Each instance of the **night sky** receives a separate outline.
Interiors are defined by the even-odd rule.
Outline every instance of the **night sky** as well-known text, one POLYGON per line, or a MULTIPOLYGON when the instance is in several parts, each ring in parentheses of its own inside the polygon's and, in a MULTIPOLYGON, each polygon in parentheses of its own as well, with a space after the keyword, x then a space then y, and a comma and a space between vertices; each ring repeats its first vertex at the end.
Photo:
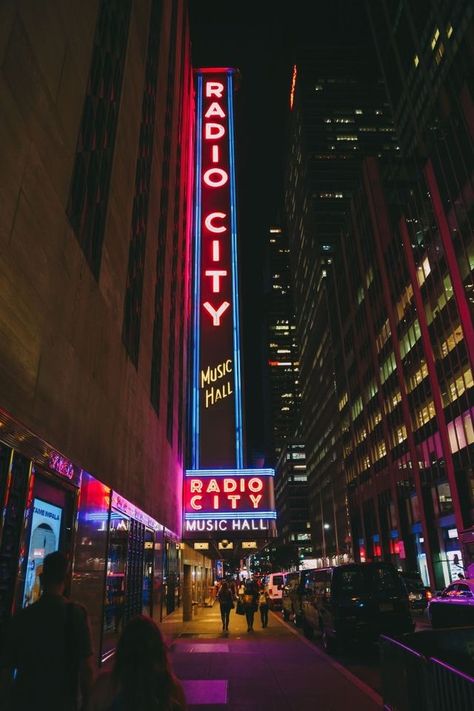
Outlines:
POLYGON ((362 0, 334 0, 330 3, 322 0, 295 0, 285 4, 263 0, 241 0, 231 3, 224 0, 189 0, 193 66, 233 66, 241 70, 241 85, 235 103, 236 131, 237 185, 239 209, 239 231, 244 370, 245 412, 247 431, 247 454, 250 465, 259 463, 251 459, 264 452, 263 377, 265 364, 263 312, 264 260, 268 229, 281 211, 286 134, 285 129, 294 45, 299 44, 339 44, 343 50, 344 44, 368 36, 362 0))

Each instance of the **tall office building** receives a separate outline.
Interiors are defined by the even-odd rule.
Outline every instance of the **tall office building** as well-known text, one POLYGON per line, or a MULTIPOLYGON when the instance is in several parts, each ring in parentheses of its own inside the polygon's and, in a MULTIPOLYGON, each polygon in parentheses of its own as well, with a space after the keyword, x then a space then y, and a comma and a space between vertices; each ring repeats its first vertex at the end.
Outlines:
POLYGON ((313 559, 313 549, 311 541, 310 519, 308 495, 309 491, 304 444, 292 438, 285 443, 276 465, 275 478, 275 498, 278 517, 278 544, 287 557, 288 567, 295 565, 305 559, 313 559))
POLYGON ((300 385, 302 401, 302 440, 305 444, 310 497, 312 534, 315 556, 322 562, 345 560, 351 549, 340 427, 340 402, 336 391, 335 372, 343 337, 339 296, 341 286, 340 269, 337 263, 340 253, 340 231, 349 207, 351 196, 358 183, 361 160, 366 154, 396 159, 398 147, 381 78, 374 66, 375 53, 366 46, 370 38, 361 36, 361 47, 319 47, 300 51, 293 68, 290 95, 290 130, 285 202, 295 296, 296 328, 300 360, 300 385))
POLYGON ((473 429, 473 276, 474 258, 472 170, 474 166, 472 100, 469 84, 473 61, 473 12, 470 2, 405 2, 367 3, 380 59, 400 138, 403 165, 395 170, 385 170, 369 160, 364 167, 362 186, 353 204, 345 245, 346 277, 349 289, 346 329, 351 335, 344 344, 344 356, 338 381, 343 402, 344 456, 348 478, 355 553, 358 559, 390 557, 401 567, 419 570, 425 581, 438 588, 463 573, 474 560, 473 429))
POLYGON ((187 13, 185 2, 113 0, 85 3, 75 0, 67 3, 3 3, 0 12, 2 97, 0 182, 2 192, 0 338, 0 623, 16 608, 37 599, 43 556, 59 547, 73 558, 72 593, 89 607, 98 662, 112 655, 122 622, 142 610, 158 619, 178 603, 180 557, 194 554, 180 550, 185 393, 189 312, 189 268, 192 178, 192 123, 193 93, 187 13))
POLYGON ((280 227, 274 226, 269 229, 267 259, 268 285, 265 301, 265 312, 267 335, 267 351, 268 377, 270 393, 270 408, 269 419, 271 423, 270 443, 268 447, 271 466, 275 466, 286 443, 293 439, 299 423, 298 358, 295 329, 295 321, 290 272, 290 260, 288 238, 285 230, 280 227))

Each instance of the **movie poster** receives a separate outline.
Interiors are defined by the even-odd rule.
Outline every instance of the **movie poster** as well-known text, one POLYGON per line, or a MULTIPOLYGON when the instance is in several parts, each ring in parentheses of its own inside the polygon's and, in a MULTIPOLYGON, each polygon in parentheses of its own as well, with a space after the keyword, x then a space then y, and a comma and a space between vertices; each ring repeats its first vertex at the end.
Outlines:
POLYGON ((32 605, 41 595, 40 576, 45 556, 59 549, 59 544, 62 512, 61 508, 36 498, 33 503, 33 511, 25 583, 23 602, 23 607, 32 605))

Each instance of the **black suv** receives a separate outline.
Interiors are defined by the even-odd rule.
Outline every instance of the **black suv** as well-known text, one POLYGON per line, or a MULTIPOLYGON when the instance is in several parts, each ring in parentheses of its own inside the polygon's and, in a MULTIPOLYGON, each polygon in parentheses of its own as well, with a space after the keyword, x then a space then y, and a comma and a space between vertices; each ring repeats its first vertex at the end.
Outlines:
POLYGON ((414 631, 414 624, 411 617, 407 592, 397 571, 391 564, 381 562, 377 563, 354 563, 333 567, 309 570, 302 573, 300 587, 303 629, 306 635, 310 636, 316 631, 321 634, 323 644, 328 652, 335 651, 343 642, 358 641, 374 641, 383 633, 399 634, 414 631))
POLYGON ((404 583, 408 593, 409 604, 412 610, 425 610, 432 597, 432 594, 430 588, 424 585, 422 578, 418 572, 400 572, 400 575, 404 583))

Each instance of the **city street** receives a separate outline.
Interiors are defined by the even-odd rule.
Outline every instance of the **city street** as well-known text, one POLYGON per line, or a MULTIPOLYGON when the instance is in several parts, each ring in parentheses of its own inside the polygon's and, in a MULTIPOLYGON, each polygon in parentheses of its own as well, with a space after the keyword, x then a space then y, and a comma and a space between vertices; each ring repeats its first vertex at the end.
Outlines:
POLYGON ((197 613, 192 622, 183 623, 180 609, 163 621, 162 629, 170 645, 172 664, 175 672, 183 683, 190 709, 213 710, 252 711, 263 708, 273 711, 309 711, 316 708, 320 711, 338 711, 349 706, 354 711, 374 711, 382 708, 381 696, 359 675, 355 675, 340 662, 327 656, 317 645, 305 639, 296 629, 283 621, 278 613, 271 613, 268 627, 262 630, 258 614, 255 618, 254 631, 247 633, 245 618, 232 613, 228 633, 221 632, 219 607, 215 605, 211 608, 197 608, 197 613))

